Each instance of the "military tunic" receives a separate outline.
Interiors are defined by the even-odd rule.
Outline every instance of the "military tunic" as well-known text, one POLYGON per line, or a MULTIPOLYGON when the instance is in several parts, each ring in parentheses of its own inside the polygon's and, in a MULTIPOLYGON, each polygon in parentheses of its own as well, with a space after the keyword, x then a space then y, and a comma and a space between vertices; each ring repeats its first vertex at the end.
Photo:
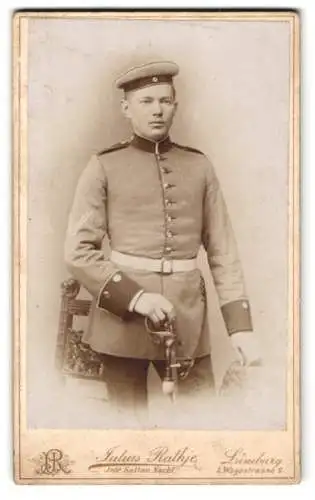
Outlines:
POLYGON ((157 259, 195 259, 201 246, 205 248, 226 327, 229 334, 252 329, 250 308, 245 290, 243 276, 233 232, 221 190, 212 164, 204 154, 194 149, 181 146, 171 141, 169 137, 157 143, 135 136, 130 141, 118 144, 93 156, 82 174, 77 187, 69 220, 65 249, 65 258, 69 270, 93 296, 89 327, 84 338, 94 350, 113 355, 154 360, 163 358, 161 347, 155 344, 145 330, 144 319, 141 315, 129 311, 130 300, 141 290, 163 294, 174 305, 176 313, 176 329, 180 340, 179 355, 197 357, 205 355, 210 352, 204 281, 199 269, 165 274, 118 265, 112 262, 104 248, 104 239, 108 238, 111 249, 129 255, 157 259))

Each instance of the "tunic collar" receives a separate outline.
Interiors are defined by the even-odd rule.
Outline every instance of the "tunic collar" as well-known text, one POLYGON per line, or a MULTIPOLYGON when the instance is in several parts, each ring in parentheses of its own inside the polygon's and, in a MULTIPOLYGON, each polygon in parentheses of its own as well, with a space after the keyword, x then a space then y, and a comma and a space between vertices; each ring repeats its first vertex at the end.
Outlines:
POLYGON ((169 136, 162 140, 157 142, 151 141, 135 134, 131 140, 131 144, 135 147, 144 151, 153 153, 158 154, 164 153, 168 151, 172 148, 172 143, 169 137, 169 136))

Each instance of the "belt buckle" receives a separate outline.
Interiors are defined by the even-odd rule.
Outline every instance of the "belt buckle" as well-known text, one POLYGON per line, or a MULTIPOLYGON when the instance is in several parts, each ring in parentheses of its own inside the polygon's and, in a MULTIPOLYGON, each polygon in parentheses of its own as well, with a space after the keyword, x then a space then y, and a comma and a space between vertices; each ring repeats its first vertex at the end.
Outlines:
POLYGON ((173 272, 173 261, 170 259, 166 259, 162 258, 161 263, 161 274, 168 275, 172 274, 173 272))

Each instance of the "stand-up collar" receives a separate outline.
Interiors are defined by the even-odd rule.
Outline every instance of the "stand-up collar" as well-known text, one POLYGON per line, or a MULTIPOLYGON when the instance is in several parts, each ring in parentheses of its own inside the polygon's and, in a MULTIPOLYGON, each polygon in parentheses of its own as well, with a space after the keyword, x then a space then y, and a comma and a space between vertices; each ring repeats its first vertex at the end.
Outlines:
POLYGON ((169 151, 172 147, 172 143, 169 137, 167 137, 164 139, 160 141, 155 142, 144 138, 137 135, 134 135, 131 141, 131 144, 135 147, 144 151, 153 153, 154 154, 158 154, 163 153, 169 151))

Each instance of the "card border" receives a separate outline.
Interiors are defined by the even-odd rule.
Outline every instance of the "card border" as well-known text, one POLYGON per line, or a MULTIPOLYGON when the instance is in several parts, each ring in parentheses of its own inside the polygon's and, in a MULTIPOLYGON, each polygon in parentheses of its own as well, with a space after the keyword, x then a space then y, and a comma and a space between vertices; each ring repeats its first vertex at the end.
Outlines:
POLYGON ((13 292, 14 298, 13 338, 14 364, 13 368, 14 390, 13 400, 14 410, 14 459, 15 481, 20 484, 54 484, 58 482, 76 484, 194 484, 235 484, 272 483, 283 484, 300 482, 300 341, 299 337, 300 323, 299 299, 300 295, 300 203, 299 195, 300 175, 300 14, 292 9, 276 11, 268 10, 258 11, 239 10, 211 11, 137 11, 30 11, 16 12, 13 17, 13 209, 13 241, 14 245, 13 270, 13 292), (220 21, 289 21, 291 28, 290 67, 290 129, 289 182, 290 216, 288 243, 289 261, 289 312, 292 333, 289 337, 290 343, 288 350, 288 370, 291 366, 291 375, 288 379, 287 396, 292 398, 292 434, 294 473, 292 478, 257 478, 221 479, 217 477, 205 477, 193 478, 193 482, 187 477, 164 479, 156 477, 142 479, 109 477, 98 479, 34 478, 28 478, 21 475, 22 466, 21 446, 23 422, 21 393, 24 389, 25 379, 23 372, 25 368, 25 340, 22 335, 26 316, 25 294, 21 291, 25 290, 26 274, 26 227, 24 214, 27 208, 26 183, 27 177, 26 155, 27 111, 25 66, 27 47, 26 32, 23 28, 31 18, 65 18, 148 19, 192 19, 197 20, 214 19, 220 21))

